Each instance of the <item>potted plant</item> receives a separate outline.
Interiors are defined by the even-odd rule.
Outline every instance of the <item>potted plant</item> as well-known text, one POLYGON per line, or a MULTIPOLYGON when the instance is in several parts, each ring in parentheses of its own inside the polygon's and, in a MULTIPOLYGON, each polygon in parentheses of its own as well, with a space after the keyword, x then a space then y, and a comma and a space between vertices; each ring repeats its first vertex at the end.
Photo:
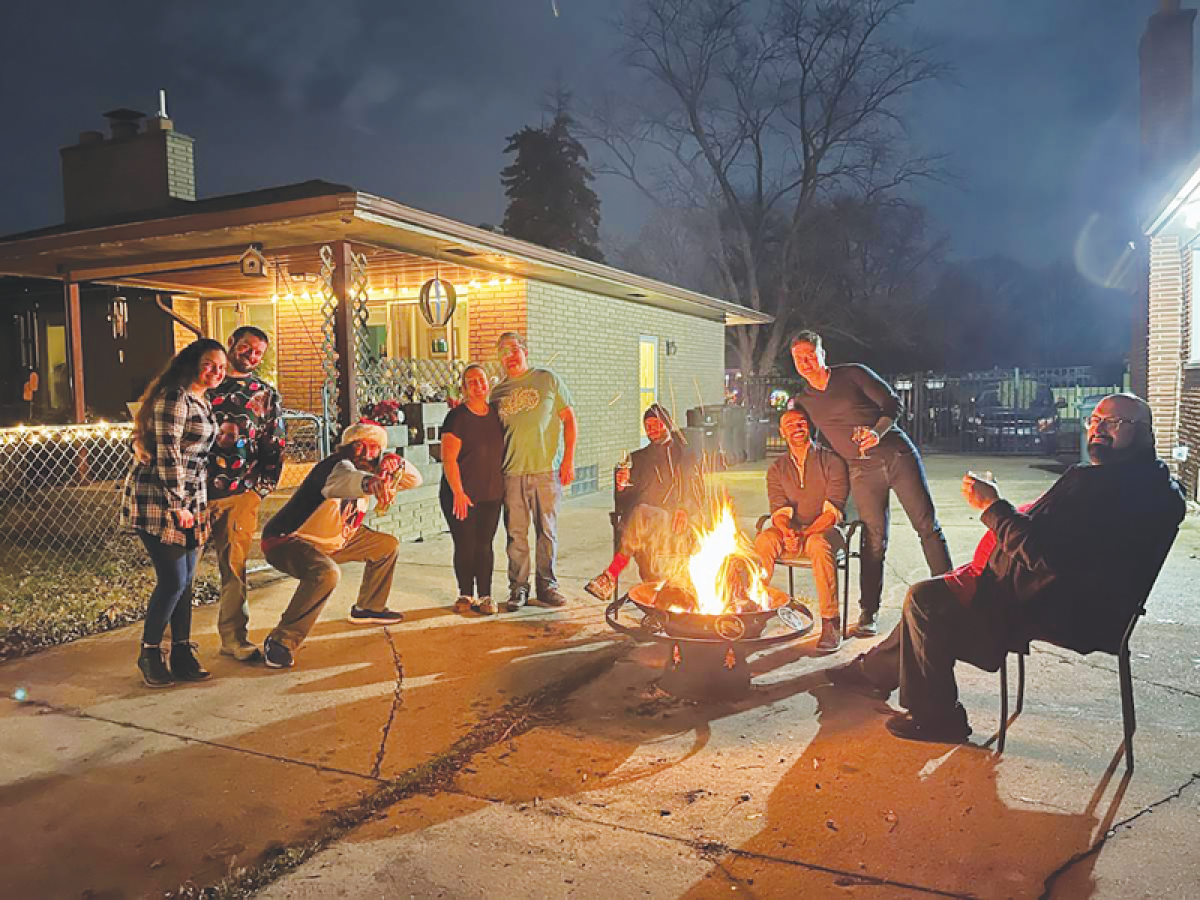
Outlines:
POLYGON ((363 417, 382 426, 388 434, 388 444, 391 449, 402 448, 409 445, 409 431, 404 408, 398 400, 384 400, 371 404, 363 405, 361 412, 363 417))

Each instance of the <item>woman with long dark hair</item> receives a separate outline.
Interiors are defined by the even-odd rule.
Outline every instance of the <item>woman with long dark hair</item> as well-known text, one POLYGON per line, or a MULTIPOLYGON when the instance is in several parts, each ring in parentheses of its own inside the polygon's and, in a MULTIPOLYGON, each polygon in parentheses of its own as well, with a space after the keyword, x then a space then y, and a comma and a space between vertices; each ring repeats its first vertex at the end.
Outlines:
POLYGON ((135 531, 145 547, 155 569, 157 581, 147 607, 138 666, 148 687, 166 687, 177 681, 200 681, 211 674, 201 666, 190 638, 192 597, 191 590, 197 561, 209 529, 206 489, 206 460, 217 430, 206 392, 222 383, 226 366, 225 348, 215 340, 200 338, 180 351, 146 389, 135 417, 134 451, 136 460, 124 486, 121 514, 122 525, 135 531), (168 623, 173 637, 169 656, 161 646, 168 623))
POLYGON ((452 536, 454 547, 454 564, 459 596, 453 607, 460 613, 473 609, 485 615, 495 614, 498 606, 490 594, 494 564, 493 541, 500 517, 504 488, 502 469, 504 430, 495 406, 489 403, 490 384, 485 370, 478 364, 471 364, 462 372, 461 381, 464 402, 451 411, 444 421, 442 438, 443 476, 440 489, 440 503, 452 536))

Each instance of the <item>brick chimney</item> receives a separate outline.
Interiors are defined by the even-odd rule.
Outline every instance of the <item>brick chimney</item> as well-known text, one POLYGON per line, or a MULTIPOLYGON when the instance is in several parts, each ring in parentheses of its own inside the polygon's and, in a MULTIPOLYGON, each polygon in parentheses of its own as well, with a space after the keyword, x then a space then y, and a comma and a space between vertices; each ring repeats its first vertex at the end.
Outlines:
POLYGON ((1193 29, 1196 9, 1181 9, 1180 0, 1162 0, 1159 11, 1150 17, 1139 46, 1141 97, 1141 177, 1145 201, 1151 205, 1159 203, 1163 194, 1170 190, 1194 157, 1197 149, 1193 142, 1193 29))
POLYGON ((168 207, 174 201, 192 201, 196 199, 193 139, 174 130, 173 122, 166 115, 164 95, 159 114, 151 119, 136 110, 119 109, 103 114, 110 124, 111 136, 106 138, 100 131, 82 131, 78 143, 61 149, 64 192, 65 221, 69 224, 98 220, 124 214, 168 207))

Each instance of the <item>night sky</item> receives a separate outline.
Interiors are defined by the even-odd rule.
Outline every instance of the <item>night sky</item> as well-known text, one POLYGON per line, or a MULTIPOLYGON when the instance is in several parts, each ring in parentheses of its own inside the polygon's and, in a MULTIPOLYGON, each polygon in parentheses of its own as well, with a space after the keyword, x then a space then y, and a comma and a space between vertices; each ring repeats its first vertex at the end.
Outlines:
MULTIPOLYGON (((101 112, 123 105, 154 113, 158 88, 167 88, 170 114, 179 130, 196 138, 199 192, 209 196, 316 178, 340 182, 473 224, 500 222, 505 204, 499 181, 506 134, 541 120, 544 95, 557 78, 582 98, 594 84, 619 84, 625 76, 610 21, 618 5, 608 0, 557 0, 562 15, 554 17, 550 0, 273 0, 269 2, 68 2, 44 0, 36 4, 5 3, 0 14, 0 72, 6 121, 0 146, 0 234, 61 222, 58 150, 84 130, 102 128, 101 112)), ((1156 0, 918 0, 911 17, 957 70, 953 82, 928 89, 912 103, 911 130, 924 149, 951 154, 955 186, 927 188, 921 195, 959 258, 1006 253, 1032 265, 1074 254, 1084 267, 1102 263, 1130 230, 1120 216, 1137 166, 1137 42, 1156 0)), ((647 210, 629 187, 614 179, 600 179, 604 233, 611 236, 635 232, 647 210)))

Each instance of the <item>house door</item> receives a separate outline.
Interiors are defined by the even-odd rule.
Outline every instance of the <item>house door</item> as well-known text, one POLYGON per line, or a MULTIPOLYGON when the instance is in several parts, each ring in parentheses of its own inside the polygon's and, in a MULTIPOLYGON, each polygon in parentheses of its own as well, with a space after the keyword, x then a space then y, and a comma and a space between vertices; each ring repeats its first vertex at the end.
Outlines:
POLYGON ((642 336, 639 342, 639 429, 641 433, 640 445, 645 446, 648 442, 641 427, 642 418, 646 410, 653 404, 657 402, 658 378, 658 337, 642 336))

